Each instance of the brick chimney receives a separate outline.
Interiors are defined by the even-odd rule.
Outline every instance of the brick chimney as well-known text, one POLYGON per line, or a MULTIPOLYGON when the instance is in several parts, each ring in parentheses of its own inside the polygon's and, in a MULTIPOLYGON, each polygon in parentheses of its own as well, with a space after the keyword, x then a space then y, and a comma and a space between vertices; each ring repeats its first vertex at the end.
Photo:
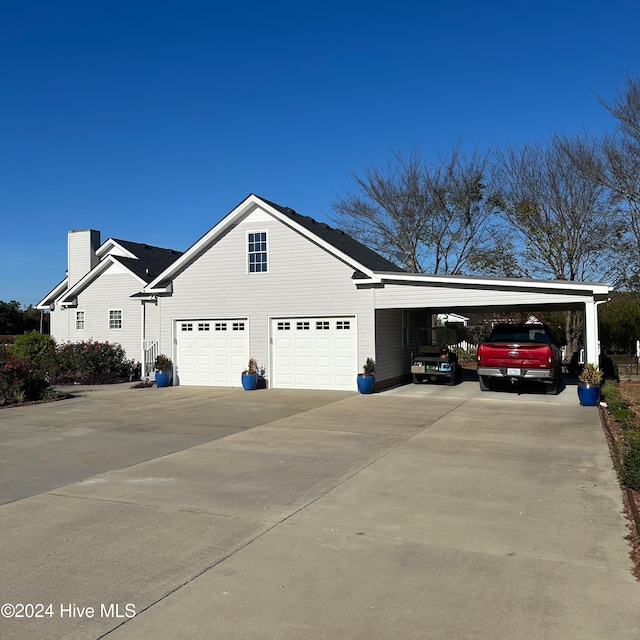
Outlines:
POLYGON ((68 234, 68 288, 72 287, 91 270, 97 265, 99 261, 96 255, 96 251, 100 245, 100 231, 89 229, 84 230, 71 230, 68 234))

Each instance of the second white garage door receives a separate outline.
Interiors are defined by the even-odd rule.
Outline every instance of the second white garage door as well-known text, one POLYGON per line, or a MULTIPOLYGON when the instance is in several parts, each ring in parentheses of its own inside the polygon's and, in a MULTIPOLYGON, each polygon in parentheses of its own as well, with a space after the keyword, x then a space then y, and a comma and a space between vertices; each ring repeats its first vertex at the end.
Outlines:
POLYGON ((241 372, 246 368, 248 359, 248 325, 246 320, 217 320, 192 320, 176 322, 176 359, 178 383, 182 385, 217 386, 241 386, 241 372))
POLYGON ((273 342, 273 370, 271 378, 271 386, 278 388, 325 389, 340 390, 355 390, 358 370, 357 361, 357 333, 354 317, 316 317, 312 318, 290 318, 272 319, 271 334, 273 342))

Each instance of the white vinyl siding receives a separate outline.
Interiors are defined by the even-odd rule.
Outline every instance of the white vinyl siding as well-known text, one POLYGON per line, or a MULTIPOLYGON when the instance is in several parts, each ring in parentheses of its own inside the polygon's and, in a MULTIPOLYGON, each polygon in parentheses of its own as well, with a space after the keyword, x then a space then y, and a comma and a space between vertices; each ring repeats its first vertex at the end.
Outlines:
MULTIPOLYGON (((410 346, 403 345, 403 310, 399 309, 376 310, 376 342, 377 346, 376 353, 376 378, 380 380, 392 379, 407 374, 410 369, 410 358, 411 350, 410 346)), ((410 326, 412 322, 412 314, 408 311, 407 320, 410 326)))
POLYGON ((85 276, 92 269, 97 265, 99 261, 95 253, 100 244, 100 232, 88 229, 84 230, 70 231, 68 235, 68 241, 67 245, 68 253, 68 285, 69 289, 85 276))

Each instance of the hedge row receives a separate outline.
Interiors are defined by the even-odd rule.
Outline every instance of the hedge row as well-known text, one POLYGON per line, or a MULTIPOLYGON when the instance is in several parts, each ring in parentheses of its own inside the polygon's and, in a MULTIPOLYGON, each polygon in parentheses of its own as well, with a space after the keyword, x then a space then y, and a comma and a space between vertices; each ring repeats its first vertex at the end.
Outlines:
POLYGON ((0 346, 0 405, 44 399, 50 392, 50 384, 104 384, 126 380, 130 364, 126 358, 125 352, 119 344, 91 341, 57 344, 52 337, 35 332, 31 332, 18 337, 12 346, 0 346))
POLYGON ((622 436, 618 444, 620 460, 618 472, 622 481, 633 490, 640 491, 640 418, 631 408, 620 392, 619 384, 608 379, 603 386, 603 394, 609 412, 620 427, 622 436))

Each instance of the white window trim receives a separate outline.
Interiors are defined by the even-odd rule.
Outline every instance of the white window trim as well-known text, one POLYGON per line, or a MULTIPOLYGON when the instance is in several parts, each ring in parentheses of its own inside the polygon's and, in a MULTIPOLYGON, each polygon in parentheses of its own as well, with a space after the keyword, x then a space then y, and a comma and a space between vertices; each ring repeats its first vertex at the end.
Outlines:
POLYGON ((269 236, 269 232, 265 229, 260 230, 251 230, 246 232, 245 253, 246 251, 246 273, 249 275, 258 275, 264 273, 268 273, 270 268, 270 257, 269 236), (249 248, 249 234, 259 234, 264 232, 265 237, 267 260, 267 267, 265 271, 250 271, 249 248))
POLYGON ((75 314, 75 331, 86 331, 86 311, 82 309, 76 309, 75 314), (82 312, 82 320, 83 328, 79 328, 78 325, 78 314, 82 312))
POLYGON ((124 326, 123 311, 121 308, 115 308, 111 309, 108 309, 108 327, 109 331, 122 331, 124 326), (111 326, 111 312, 120 312, 120 326, 119 328, 111 326))

